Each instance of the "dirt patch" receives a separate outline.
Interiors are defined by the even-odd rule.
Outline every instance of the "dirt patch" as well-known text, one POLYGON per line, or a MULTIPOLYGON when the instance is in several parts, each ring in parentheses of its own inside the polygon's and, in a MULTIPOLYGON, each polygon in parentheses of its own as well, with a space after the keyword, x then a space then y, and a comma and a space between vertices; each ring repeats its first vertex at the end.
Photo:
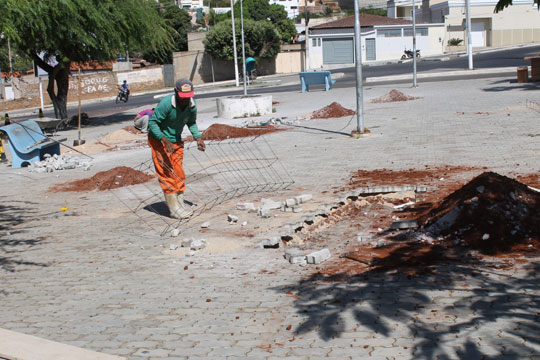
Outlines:
POLYGON ((403 93, 397 90, 393 89, 388 93, 378 98, 371 100, 370 103, 382 103, 397 102, 421 99, 421 97, 414 97, 406 95, 403 93))
POLYGON ((313 112, 310 117, 312 119, 322 119, 337 118, 347 116, 355 115, 357 113, 353 110, 345 108, 337 102, 334 102, 329 105, 313 112))
MULTIPOLYGON (((213 124, 205 130, 202 134, 203 140, 224 140, 234 138, 239 138, 257 136, 282 130, 281 129, 269 128, 241 128, 228 125, 220 124, 213 124)), ((192 140, 192 137, 186 139, 186 141, 192 140)))
POLYGON ((70 191, 75 192, 90 191, 97 190, 102 191, 132 185, 143 183, 154 179, 154 176, 125 166, 121 166, 105 171, 96 173, 95 175, 89 178, 74 181, 54 186, 48 190, 52 192, 65 192, 70 191))
MULTIPOLYGON (((507 177, 490 172, 484 172, 471 179, 471 174, 479 170, 472 168, 448 167, 437 167, 427 170, 391 171, 387 170, 363 171, 355 172, 350 180, 354 188, 376 185, 413 185, 419 182, 428 185, 443 181, 446 185, 428 193, 429 202, 422 198, 411 199, 411 194, 404 193, 399 196, 376 195, 350 198, 343 204, 323 217, 315 218, 314 222, 297 232, 294 237, 302 240, 297 247, 314 250, 328 246, 334 257, 322 266, 319 273, 335 280, 373 271, 396 271, 413 276, 420 274, 437 274, 437 265, 448 263, 483 265, 496 268, 507 268, 521 261, 528 262, 531 256, 538 256, 540 248, 540 193, 529 186, 507 177), (415 218, 420 226, 410 230, 392 230, 391 225, 394 221, 415 218), (357 235, 365 239, 360 244, 357 235), (392 207, 401 203, 408 206, 392 207)), ((537 182, 537 174, 520 176, 530 182, 537 182)))

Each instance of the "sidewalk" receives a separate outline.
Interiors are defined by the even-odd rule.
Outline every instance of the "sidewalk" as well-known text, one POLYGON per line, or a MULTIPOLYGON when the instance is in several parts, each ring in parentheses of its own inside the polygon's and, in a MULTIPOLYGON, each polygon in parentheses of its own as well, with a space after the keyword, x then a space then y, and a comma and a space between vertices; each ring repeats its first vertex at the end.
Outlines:
MULTIPOLYGON (((123 164, 135 168, 151 158, 148 147, 96 154, 90 174, 79 169, 40 174, 0 167, 4 190, 0 207, 0 296, 2 303, 0 318, 3 328, 111 355, 124 356, 132 360, 165 359, 443 359, 536 359, 540 353, 539 326, 540 300, 539 280, 540 259, 536 253, 508 258, 483 255, 470 262, 460 261, 427 266, 413 276, 403 270, 369 271, 349 277, 345 265, 363 269, 364 264, 341 258, 348 246, 359 244, 357 234, 384 228, 398 216, 384 198, 363 206, 350 218, 336 212, 319 228, 303 228, 321 211, 348 202, 351 174, 360 170, 373 175, 360 188, 385 180, 374 170, 383 169, 402 175, 384 186, 428 185, 449 191, 451 183, 465 183, 475 175, 490 170, 509 176, 525 175, 537 180, 540 163, 540 125, 537 112, 525 106, 526 100, 534 98, 535 84, 514 84, 505 78, 423 83, 416 89, 407 84, 374 85, 364 89, 364 120, 372 136, 355 140, 348 135, 356 126, 356 116, 317 120, 301 119, 334 101, 349 109, 355 108, 356 98, 352 89, 336 88, 331 91, 272 93, 276 112, 266 117, 300 119, 298 125, 260 138, 267 143, 296 183, 287 191, 246 194, 218 205, 181 229, 180 237, 160 237, 124 205, 136 193, 146 194, 141 184, 113 191, 49 192, 50 186, 87 177, 123 164), (310 250, 328 247, 333 257, 321 265, 298 266, 283 259, 284 249, 261 249, 260 240, 293 233, 301 227, 297 234, 306 235, 304 246, 310 250), (305 193, 314 195, 298 214, 275 211, 269 219, 235 209, 238 202, 260 203, 262 197, 281 201, 305 193), (189 237, 208 240, 208 247, 189 257, 186 249, 170 247, 189 237), (403 102, 371 103, 394 89, 417 99, 403 102), (406 175, 421 170, 431 174, 420 180, 406 175), (227 214, 238 215, 238 223, 228 223, 227 214), (211 222, 209 229, 201 229, 202 222, 211 222)), ((232 123, 216 117, 214 98, 198 100, 200 124, 232 123)), ((189 173, 200 167, 188 150, 184 160, 189 173)), ((95 131, 105 134, 128 123, 96 127, 95 131)), ((147 185, 159 189, 157 180, 147 185)))

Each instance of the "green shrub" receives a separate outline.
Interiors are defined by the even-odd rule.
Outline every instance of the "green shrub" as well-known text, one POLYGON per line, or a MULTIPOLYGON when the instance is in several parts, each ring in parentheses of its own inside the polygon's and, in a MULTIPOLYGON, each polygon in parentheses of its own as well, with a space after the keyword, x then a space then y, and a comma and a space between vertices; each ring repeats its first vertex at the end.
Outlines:
POLYGON ((459 44, 463 42, 463 40, 462 39, 456 38, 451 38, 448 42, 449 45, 452 46, 456 46, 461 45, 459 44))

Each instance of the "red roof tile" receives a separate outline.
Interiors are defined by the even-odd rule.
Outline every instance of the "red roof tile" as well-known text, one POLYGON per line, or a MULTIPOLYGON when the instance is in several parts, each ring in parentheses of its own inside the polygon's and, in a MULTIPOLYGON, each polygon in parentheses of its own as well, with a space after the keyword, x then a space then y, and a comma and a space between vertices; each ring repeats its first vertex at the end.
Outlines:
MULTIPOLYGON (((360 23, 361 27, 383 26, 386 25, 411 25, 412 21, 400 19, 391 18, 383 16, 367 14, 362 13, 360 16, 360 23)), ((318 29, 341 28, 354 28, 354 16, 350 16, 338 20, 315 26, 311 27, 311 29, 318 29)))

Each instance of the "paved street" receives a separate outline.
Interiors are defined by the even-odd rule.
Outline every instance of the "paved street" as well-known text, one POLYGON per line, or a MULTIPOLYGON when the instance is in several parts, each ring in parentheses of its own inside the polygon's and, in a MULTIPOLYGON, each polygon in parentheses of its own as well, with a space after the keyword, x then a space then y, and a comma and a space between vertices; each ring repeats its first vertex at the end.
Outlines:
MULTIPOLYGON (((288 190, 266 194, 252 194, 220 204, 184 227, 179 238, 161 237, 126 208, 116 197, 129 200, 129 191, 48 192, 49 186, 90 176, 119 165, 135 166, 151 158, 149 148, 96 153, 90 173, 78 169, 40 174, 1 166, 2 185, 0 208, 0 320, 3 328, 134 360, 155 359, 540 359, 540 257, 514 257, 512 266, 500 267, 496 258, 486 257, 479 261, 437 265, 433 273, 410 277, 400 271, 370 272, 351 277, 321 277, 318 273, 325 265, 300 267, 283 260, 283 249, 262 249, 258 244, 330 204, 336 204, 346 194, 334 193, 333 188, 346 184, 352 171, 382 169, 400 170, 423 169, 427 166, 457 166, 474 168, 463 174, 464 181, 487 169, 508 176, 540 174, 540 116, 527 102, 540 103, 536 83, 516 84, 514 77, 421 83, 417 89, 408 84, 367 86, 364 90, 366 127, 372 132, 370 138, 354 139, 347 135, 355 128, 356 117, 321 120, 301 120, 308 114, 335 101, 347 108, 355 108, 354 88, 338 88, 328 91, 274 93, 276 113, 260 118, 283 117, 300 122, 288 130, 264 136, 296 183, 288 190), (235 210, 236 202, 257 201, 264 197, 281 200, 307 192, 314 196, 302 213, 281 213, 268 220, 235 210), (207 239, 208 247, 187 258, 185 249, 170 250, 169 246, 188 236, 207 239), (418 100, 376 104, 368 102, 395 89, 418 100), (229 212, 240 216, 239 224, 231 225, 226 220, 229 212), (202 221, 212 222, 209 231, 200 231, 202 221)), ((136 108, 100 125, 82 129, 88 142, 129 124, 136 108)), ((215 98, 198 100, 199 123, 203 129, 216 122, 239 124, 243 119, 228 121, 216 117, 215 98)), ((78 134, 72 129, 64 133, 69 145, 78 134)), ((186 155, 186 169, 194 165, 186 155)), ((157 180, 148 186, 158 189, 157 180)))

